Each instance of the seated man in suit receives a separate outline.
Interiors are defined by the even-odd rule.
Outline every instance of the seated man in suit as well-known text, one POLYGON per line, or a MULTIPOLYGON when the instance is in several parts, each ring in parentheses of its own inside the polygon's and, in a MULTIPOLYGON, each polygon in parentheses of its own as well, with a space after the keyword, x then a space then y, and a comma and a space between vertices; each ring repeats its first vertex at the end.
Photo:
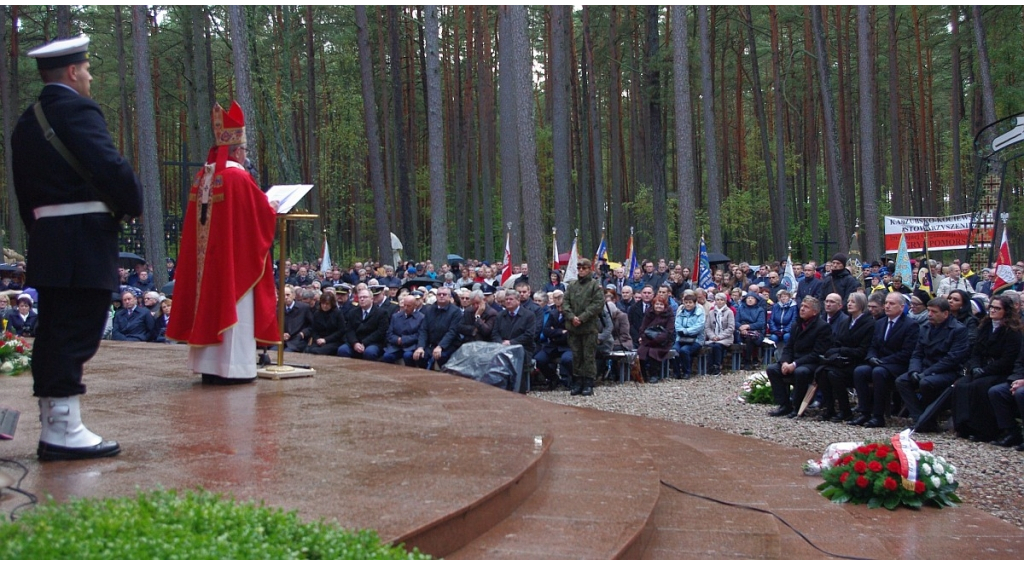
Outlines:
POLYGON ((369 289, 363 287, 357 292, 358 307, 350 309, 346 317, 346 343, 338 347, 338 356, 371 360, 379 360, 386 342, 386 334, 390 321, 385 311, 378 307, 373 307, 373 297, 369 289))
POLYGON ((443 366, 462 343, 457 330, 463 313, 451 302, 451 288, 441 287, 436 290, 436 303, 422 308, 423 320, 419 328, 418 343, 412 357, 413 361, 420 367, 429 369, 435 364, 443 366))
POLYGON ((137 305, 137 299, 131 291, 124 291, 122 295, 122 308, 116 312, 113 319, 112 340, 123 341, 134 341, 147 342, 153 340, 155 320, 148 310, 137 305))
MULTIPOLYGON (((896 379, 896 387, 916 426, 925 407, 935 401, 944 389, 953 384, 954 380, 962 374, 962 369, 970 354, 967 328, 952 316, 947 298, 939 297, 927 302, 928 323, 921 328, 916 346, 910 360, 907 372, 896 379)), ((935 421, 930 421, 916 429, 921 432, 935 431, 935 421)))
POLYGON ((847 301, 848 321, 839 325, 836 329, 833 345, 826 352, 822 361, 823 365, 817 374, 817 381, 822 392, 825 410, 821 416, 820 421, 842 422, 853 419, 850 407, 847 388, 853 386, 853 374, 855 369, 864 359, 870 346, 874 331, 874 318, 865 311, 868 301, 863 293, 853 291, 847 301), (837 401, 839 406, 838 413, 833 406, 837 401))
POLYGON ((883 309, 884 313, 883 317, 875 321, 872 342, 866 356, 866 363, 859 366, 854 370, 854 384, 857 391, 858 404, 855 410, 859 415, 848 424, 872 428, 885 427, 885 414, 890 402, 893 383, 898 376, 906 372, 912 354, 917 345, 919 325, 905 314, 903 310, 905 300, 899 291, 890 291, 885 299, 883 309))
POLYGON ((463 342, 484 341, 490 341, 495 319, 497 315, 494 309, 488 306, 485 296, 481 290, 472 290, 469 295, 470 299, 469 306, 465 308, 459 328, 459 332, 463 342))
POLYGON ((388 363, 395 363, 402 358, 407 366, 414 365, 413 354, 418 345, 420 327, 424 319, 424 314, 417 310, 418 304, 415 297, 407 294, 401 298, 402 306, 400 310, 393 314, 386 335, 387 344, 383 354, 382 361, 388 363))
POLYGON ((807 296, 801 303, 798 312, 798 319, 794 322, 790 340, 783 348, 780 362, 770 365, 767 369, 767 374, 771 383, 775 402, 779 407, 768 415, 776 417, 785 415, 791 418, 798 416, 794 404, 800 402, 805 395, 822 356, 832 344, 832 332, 826 321, 819 316, 821 306, 817 298, 807 296), (790 381, 794 389, 791 397, 790 393, 790 381))
POLYGON ((522 345, 528 358, 533 356, 535 348, 535 336, 536 322, 534 314, 520 304, 519 296, 514 292, 509 292, 504 297, 504 302, 505 309, 498 315, 492 332, 491 341, 501 343, 505 345, 522 345))
POLYGON ((284 330, 282 338, 285 344, 285 351, 296 352, 304 352, 307 347, 312 328, 313 320, 312 311, 306 303, 294 300, 296 289, 286 285, 284 294, 285 306, 284 330))

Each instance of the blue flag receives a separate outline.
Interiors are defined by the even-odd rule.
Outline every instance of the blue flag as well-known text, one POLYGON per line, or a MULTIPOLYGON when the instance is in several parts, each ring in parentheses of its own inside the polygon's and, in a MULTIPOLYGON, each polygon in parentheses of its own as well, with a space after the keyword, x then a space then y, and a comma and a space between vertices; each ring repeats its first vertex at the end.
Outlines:
POLYGON ((600 260, 600 259, 604 258, 606 260, 608 259, 607 254, 607 247, 605 238, 602 233, 602 238, 594 258, 593 265, 596 270, 600 260))
POLYGON ((715 286, 713 279, 704 238, 702 236, 701 240, 699 254, 698 280, 698 285, 702 288, 706 290, 715 286))

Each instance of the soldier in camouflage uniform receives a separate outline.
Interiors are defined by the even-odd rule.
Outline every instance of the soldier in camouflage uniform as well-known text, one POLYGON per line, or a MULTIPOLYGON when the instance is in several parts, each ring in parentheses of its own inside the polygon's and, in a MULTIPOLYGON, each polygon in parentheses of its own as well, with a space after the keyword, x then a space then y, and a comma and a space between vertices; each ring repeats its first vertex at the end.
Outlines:
POLYGON ((566 291, 563 304, 563 312, 568 332, 568 339, 573 358, 573 379, 571 395, 592 395, 594 382, 596 375, 596 354, 597 338, 600 328, 600 317, 604 299, 600 285, 592 276, 590 259, 581 259, 578 264, 578 280, 571 282, 566 291))

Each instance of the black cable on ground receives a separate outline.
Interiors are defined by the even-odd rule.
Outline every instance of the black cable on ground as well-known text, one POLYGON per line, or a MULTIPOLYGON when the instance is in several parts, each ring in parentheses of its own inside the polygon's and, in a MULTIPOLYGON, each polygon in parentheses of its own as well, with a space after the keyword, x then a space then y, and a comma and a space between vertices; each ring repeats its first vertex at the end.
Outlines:
POLYGON ((34 494, 25 490, 21 489, 22 482, 29 473, 28 469, 21 463, 15 460, 0 458, 0 463, 3 463, 15 465, 22 470, 22 474, 14 486, 6 487, 11 490, 24 496, 29 500, 13 508, 9 515, 10 521, 14 522, 17 518, 16 514, 21 509, 28 506, 35 506, 38 502, 38 497, 34 494))
POLYGON ((723 505, 751 510, 757 512, 770 515, 782 523, 794 532, 813 548, 826 555, 837 559, 860 560, 868 560, 871 558, 836 554, 823 549, 818 546, 803 533, 795 528, 784 519, 772 511, 746 505, 721 500, 695 493, 684 490, 663 480, 659 480, 661 484, 680 493, 709 501, 723 505))

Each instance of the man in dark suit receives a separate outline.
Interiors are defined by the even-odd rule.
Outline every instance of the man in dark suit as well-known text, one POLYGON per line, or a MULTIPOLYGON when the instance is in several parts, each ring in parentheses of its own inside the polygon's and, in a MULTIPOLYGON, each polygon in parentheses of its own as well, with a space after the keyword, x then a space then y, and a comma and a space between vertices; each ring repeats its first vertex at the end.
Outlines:
POLYGON ((885 413, 889 405, 893 383, 898 376, 906 372, 911 355, 917 345, 919 325, 903 313, 904 299, 900 292, 894 291, 887 295, 884 304, 884 316, 876 321, 871 345, 866 356, 866 364, 859 365, 854 371, 854 386, 857 391, 858 405, 856 410, 859 415, 848 424, 872 428, 885 427, 885 413))
POLYGON ((791 418, 798 416, 793 404, 801 401, 806 394, 809 385, 820 362, 820 357, 828 349, 832 342, 831 330, 825 321, 819 316, 820 303, 816 298, 808 297, 801 302, 798 313, 799 317, 793 324, 791 337, 782 350, 780 362, 770 365, 766 371, 771 383, 775 402, 779 407, 768 415, 776 417, 785 415, 791 418), (790 385, 794 386, 792 396, 790 394, 790 385))
POLYGON ((430 368, 435 364, 443 367, 446 362, 462 343, 457 330, 463 314, 456 306, 451 303, 451 288, 442 287, 437 289, 437 301, 433 304, 423 308, 423 320, 419 327, 417 347, 413 353, 412 358, 417 365, 423 368, 430 368))
POLYGON ((304 352, 307 347, 313 324, 313 317, 311 307, 305 303, 295 300, 296 289, 290 286, 286 286, 284 294, 285 306, 284 331, 282 337, 285 344, 285 351, 298 352, 304 352))
POLYGON ((87 36, 57 41, 28 52, 36 61, 44 86, 37 106, 24 111, 11 136, 13 175, 20 216, 29 233, 28 255, 31 261, 27 283, 39 290, 39 318, 32 362, 34 386, 44 421, 37 453, 41 460, 93 458, 118 454, 120 446, 92 433, 82 424, 79 395, 86 393, 81 381, 83 364, 95 354, 106 323, 111 293, 118 291, 118 246, 119 218, 142 214, 142 190, 138 178, 114 146, 100 106, 91 99, 87 36), (78 171, 46 137, 36 114, 37 107, 70 156, 79 163, 78 171))
POLYGON ((388 319, 398 311, 399 307, 398 303, 390 299, 390 295, 386 287, 382 285, 374 285, 369 288, 373 297, 374 307, 383 309, 387 315, 388 319))
POLYGON ((373 299, 370 290, 365 288, 358 291, 358 307, 350 309, 346 317, 346 323, 347 329, 345 337, 346 343, 340 346, 338 350, 338 356, 378 361, 386 344, 386 334, 390 321, 386 313, 380 307, 373 307, 373 299))
POLYGON ((821 314, 822 319, 828 324, 832 331, 834 338, 838 328, 849 321, 847 314, 843 310, 845 305, 842 297, 838 294, 833 293, 828 295, 824 298, 823 305, 823 311, 821 314))
POLYGON ((470 293, 470 306, 464 310, 459 327, 459 332, 463 342, 484 341, 490 341, 497 313, 488 305, 482 291, 475 290, 470 293))
POLYGON ((823 421, 840 422, 853 419, 850 407, 847 388, 853 386, 853 374, 855 369, 865 358, 872 340, 874 328, 874 318, 866 312, 867 300, 863 293, 856 292, 849 295, 847 306, 849 320, 837 327, 833 344, 826 352, 816 378, 823 396, 822 402, 826 409, 819 420, 823 421), (834 408, 835 401, 839 404, 838 414, 834 408))
MULTIPOLYGON (((967 328, 953 317, 947 299, 940 297, 928 301, 928 324, 922 327, 906 373, 896 379, 896 387, 916 426, 925 407, 937 399, 943 390, 953 384, 954 380, 962 373, 962 369, 970 354, 967 328)), ((934 421, 930 421, 916 429, 922 432, 933 431, 936 427, 934 421)))
POLYGON ((640 329, 647 311, 651 307, 651 303, 656 294, 653 286, 645 285, 640 292, 640 300, 635 300, 630 308, 628 314, 631 335, 635 349, 639 348, 640 329))
POLYGON ((122 295, 122 308, 115 313, 112 322, 112 340, 119 341, 147 342, 154 340, 155 326, 155 320, 147 308, 138 307, 137 299, 131 291, 124 291, 122 295))
POLYGON ((522 345, 528 359, 533 356, 535 348, 535 340, 536 320, 532 312, 521 306, 518 295, 514 292, 510 292, 504 296, 505 310, 498 315, 492 333, 491 340, 506 345, 522 345))

